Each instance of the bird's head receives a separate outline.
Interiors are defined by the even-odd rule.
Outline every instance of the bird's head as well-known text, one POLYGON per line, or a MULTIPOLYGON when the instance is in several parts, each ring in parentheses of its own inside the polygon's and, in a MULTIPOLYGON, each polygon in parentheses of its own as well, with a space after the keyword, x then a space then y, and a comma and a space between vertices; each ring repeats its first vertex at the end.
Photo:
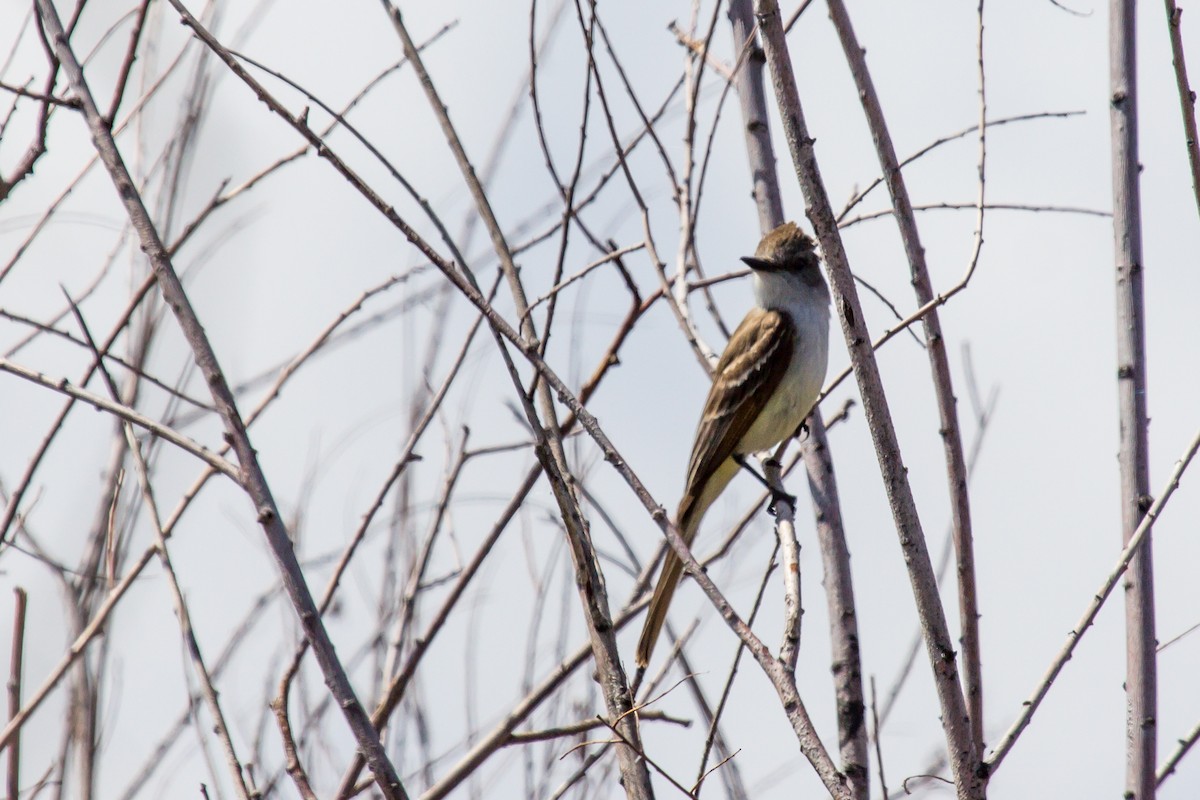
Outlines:
POLYGON ((765 235, 758 245, 754 256, 741 258, 745 263, 761 276, 768 274, 790 274, 802 278, 805 283, 823 282, 819 267, 819 260, 815 250, 815 242, 793 222, 785 222, 765 235))

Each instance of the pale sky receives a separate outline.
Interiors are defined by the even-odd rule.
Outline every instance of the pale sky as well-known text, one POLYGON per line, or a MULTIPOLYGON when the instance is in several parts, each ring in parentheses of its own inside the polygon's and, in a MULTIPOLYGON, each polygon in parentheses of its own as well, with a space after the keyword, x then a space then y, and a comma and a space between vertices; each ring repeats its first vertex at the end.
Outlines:
MULTIPOLYGON (((967 290, 941 309, 966 444, 978 438, 963 359, 968 345, 981 394, 999 393, 972 485, 988 744, 1001 737, 1120 553, 1112 232, 1108 217, 1051 211, 988 210, 980 265, 967 290)), ((423 264, 420 254, 325 163, 309 154, 221 210, 175 262, 233 384, 285 363, 366 289, 423 264)), ((415 303, 305 368, 251 434, 284 514, 298 514, 301 558, 337 554, 357 526, 407 437, 410 397, 439 314, 429 294, 443 279, 425 269, 367 306, 365 316, 415 303)), ((1085 112, 991 128, 986 142, 988 203, 1109 210, 1107 8, 1077 6, 1079 17, 1042 0, 986 6, 987 119, 1048 112, 1085 112)), ((560 628, 571 651, 584 635, 551 495, 539 484, 417 675, 428 709, 435 777, 457 759, 468 726, 490 727, 525 691, 528 648, 535 682, 557 662, 560 628), (548 604, 531 634, 535 580, 545 580, 548 604)), ((1196 428, 1199 230, 1162 8, 1144 3, 1139 20, 1142 179, 1152 490, 1157 495, 1196 428)), ((529 6, 510 2, 402 3, 406 21, 418 42, 457 21, 426 53, 426 64, 477 168, 486 160, 515 95, 520 114, 489 195, 514 244, 546 228, 560 213, 532 121, 527 92, 529 6)), ((990 785, 990 798, 1120 796, 1124 771, 1124 660, 1121 597, 1114 596, 990 785)), ((850 9, 901 158, 978 121, 975 3, 855 2, 850 9)), ((614 444, 663 506, 674 509, 707 381, 663 303, 643 319, 590 406, 614 444)), ((120 797, 157 740, 182 711, 188 673, 162 572, 153 564, 117 613, 109 637, 99 798, 120 797)), ((890 688, 917 622, 861 403, 830 434, 854 574, 864 673, 890 688)), ((217 35, 339 108, 402 52, 378 3, 271 3, 248 38, 233 44, 245 9, 231 3, 217 35)), ((276 576, 249 503, 227 480, 210 486, 172 539, 172 554, 209 660, 276 576)), ((788 35, 801 97, 834 208, 878 176, 878 163, 837 38, 818 1, 788 35)), ((0 308, 40 320, 63 306, 61 288, 82 294, 116 245, 124 217, 106 175, 94 170, 0 287, 0 308)), ((481 331, 413 469, 414 532, 422 536, 465 424, 471 448, 523 442, 511 385, 487 333, 481 331)), ((178 233, 227 178, 235 186, 302 143, 215 59, 214 92, 171 231, 178 233)), ((471 202, 419 85, 408 69, 388 79, 350 116, 459 235, 471 202)), ((112 422, 77 408, 25 501, 30 525, 50 554, 75 564, 99 499, 112 422)), ((905 334, 877 354, 930 550, 940 552, 948 520, 946 479, 927 358, 905 334)), ((743 660, 724 729, 753 798, 816 796, 822 791, 760 671, 743 660)), ((737 268, 759 238, 735 98, 721 110, 695 236, 703 267, 710 276, 737 268)), ((1154 532, 1158 633, 1162 643, 1200 622, 1200 492, 1189 474, 1154 532)), ((600 4, 601 18, 641 102, 656 109, 680 75, 684 56, 667 23, 688 24, 688 3, 600 4)), ((260 734, 273 758, 279 749, 273 721, 260 733, 263 692, 272 692, 296 638, 292 609, 274 600, 218 686, 245 757, 260 734)), ((590 375, 630 304, 622 279, 607 267, 563 295, 547 359, 574 386, 590 375)), ((468 461, 448 535, 436 547, 429 575, 444 576, 472 554, 534 460, 527 449, 468 461)), ((798 685, 828 748, 837 751, 825 605, 807 488, 795 475, 805 612, 798 685)), ((11 585, 30 592, 25 674, 31 692, 68 647, 58 584, 42 565, 10 549, 0 560, 0 653, 11 639, 11 585)), ((557 169, 569 176, 578 144, 586 55, 571 4, 537 70, 544 129, 557 169)), ((43 210, 92 156, 84 123, 67 109, 52 119, 49 155, 0 209, 0 256, 7 263, 43 210)), ((923 771, 944 743, 924 652, 881 738, 889 789, 923 771)), ((10 489, 62 400, 7 374, 0 376, 0 477, 10 489)), ((1159 763, 1200 719, 1200 634, 1165 649, 1159 660, 1159 763)), ((348 662, 371 633, 388 530, 381 516, 349 574, 329 628, 348 662)), ((907 313, 916 307, 894 221, 884 216, 843 230, 852 269, 907 313)), ((974 134, 939 148, 904 171, 915 205, 974 202, 979 144, 974 134)), ((661 534, 594 445, 581 437, 573 447, 580 479, 645 560, 661 534)), ((687 655, 711 698, 721 691, 735 639, 694 585, 684 584, 670 613, 676 631, 701 620, 687 655)), ((917 218, 936 290, 955 284, 973 248, 974 211, 928 210, 917 218)), ((645 725, 646 748, 667 771, 693 779, 706 730, 682 687, 656 705, 693 726, 645 725)), ((680 218, 661 159, 647 142, 630 159, 660 255, 675 272, 680 218)), ((772 546, 771 520, 761 513, 738 545, 738 559, 709 571, 742 614, 748 612, 772 546)), ((643 223, 619 174, 583 216, 592 230, 624 247, 643 241, 643 223)), ((211 780, 193 734, 185 734, 140 797, 188 797, 211 780)), ((328 140, 419 231, 446 252, 417 206, 357 142, 341 131, 328 140)), ((23 739, 24 774, 31 783, 57 757, 62 693, 36 714, 23 739)), ((136 267, 127 252, 83 310, 94 330, 107 331, 124 305, 136 267)), ((141 65, 159 71, 186 38, 171 7, 155 3, 141 65)), ((759 490, 741 477, 707 515, 696 549, 707 554, 759 490)), ((474 793, 513 798, 525 793, 524 759, 512 749, 487 761, 474 793)), ((51 376, 77 379, 88 354, 47 341, 12 357, 51 376)), ((342 720, 326 717, 330 747, 311 756, 319 785, 330 794, 353 748, 342 720)), ((200 471, 194 458, 168 448, 159 453, 157 495, 169 509, 200 471)), ((152 155, 173 131, 183 80, 177 78, 137 132, 152 155)), ((170 318, 150 358, 150 372, 172 383, 191 358, 170 318)), ((612 145, 593 90, 582 186, 611 164, 612 145)), ((531 299, 553 285, 556 237, 518 257, 531 299)), ((456 297, 431 383, 440 383, 475 315, 456 297)), ((74 42, 85 53, 126 9, 125 4, 92 0, 74 42)), ((637 131, 637 118, 603 47, 596 50, 621 137, 637 131)), ((810 228, 778 124, 773 125, 787 216, 810 228)), ((698 158, 704 157, 723 81, 708 69, 698 105, 698 158)), ((558 721, 597 713, 594 686, 582 671, 563 696, 558 721)), ((128 33, 123 27, 88 68, 106 99, 128 33)), ((1200 756, 1193 754, 1162 787, 1161 798, 1191 798, 1200 793, 1200 756)), ((683 168, 683 118, 677 102, 656 130, 675 171, 683 168)), ((755 629, 775 648, 781 636, 782 585, 774 578, 755 629)), ((36 40, 28 35, 3 80, 19 84, 45 67, 36 40)), ((575 766, 564 740, 532 756, 556 787, 575 766)), ((751 300, 746 280, 713 289, 723 318, 734 325, 751 300)), ((496 266, 482 227, 464 250, 486 286, 496 266)), ((7 173, 28 144, 19 118, 0 146, 0 171, 7 173)), ((659 281, 643 250, 624 261, 645 296, 659 281)), ((698 295, 690 306, 707 344, 719 352, 725 342, 698 295)), ((603 561, 613 609, 629 598, 630 575, 603 561)), ((597 257, 576 229, 564 265, 568 276, 597 257)), ((599 516, 589 517, 598 550, 622 561, 624 551, 599 516)), ((864 291, 863 306, 875 334, 894 323, 890 310, 864 291)), ((711 52, 728 64, 733 44, 722 8, 711 52)), ((16 31, 27 4, 0 0, 0 30, 16 31)), ((275 79, 256 73, 295 113, 310 103, 275 79)), ((849 379, 823 403, 827 416, 858 395, 849 379)), ((211 418, 184 432, 219 447, 220 428, 211 418)), ((831 336, 830 377, 849 361, 837 328, 831 336)), ((424 787, 410 748, 401 770, 415 795, 424 787)), ((28 329, 0 320, 0 343, 5 353, 28 329)), ((373 695, 371 660, 353 670, 360 695, 373 695)), ((148 389, 139 409, 162 418, 164 393, 148 389)), ((325 690, 311 668, 302 703, 314 704, 325 690)), ((628 668, 640 618, 619 636, 628 668)), ((1195 30, 1183 17, 1187 53, 1200 65, 1195 30)), ((319 594, 332 567, 313 564, 310 584, 319 594)), ((135 554, 152 540, 145 518, 135 528, 135 554)), ((603 798, 623 795, 611 772, 604 772, 603 798)), ((139 138, 121 138, 125 158, 137 163, 139 138)), ((887 209, 881 187, 858 210, 887 209)), ((258 403, 260 387, 238 398, 244 412, 258 403)), ((556 4, 538 3, 539 33, 556 4)), ((313 106, 309 121, 323 129, 329 117, 313 106)), ((957 637, 953 588, 946 609, 957 637)), ((208 399, 194 374, 188 392, 208 399)))

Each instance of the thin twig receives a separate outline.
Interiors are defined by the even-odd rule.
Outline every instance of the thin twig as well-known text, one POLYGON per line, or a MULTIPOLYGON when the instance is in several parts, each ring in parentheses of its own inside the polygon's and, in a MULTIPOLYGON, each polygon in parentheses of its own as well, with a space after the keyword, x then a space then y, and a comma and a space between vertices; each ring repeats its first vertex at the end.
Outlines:
POLYGON ((1197 723, 1186 736, 1178 741, 1178 745, 1157 773, 1156 780, 1156 786, 1161 786, 1168 776, 1173 774, 1183 758, 1200 739, 1200 723, 1197 723))
POLYGON ((1022 710, 985 762, 989 774, 993 774, 1013 746, 1016 740, 1029 722, 1086 631, 1093 623, 1099 611, 1149 536, 1152 526, 1178 487, 1181 479, 1200 447, 1200 431, 1199 429, 1175 465, 1171 475, 1155 501, 1145 512, 1121 553, 1115 566, 1092 597, 1079 621, 1070 632, 1066 641, 1029 697, 1022 705, 1022 710))
POLYGON ((877 695, 874 675, 870 678, 871 696, 871 706, 872 725, 877 767, 881 789, 881 797, 888 798, 888 794, 879 728, 879 720, 877 712, 877 695))
POLYGON ((568 286, 585 277, 597 268, 611 261, 617 260, 629 253, 645 249, 645 242, 639 242, 632 245, 610 251, 600 258, 590 263, 568 278, 557 283, 549 290, 530 304, 528 310, 530 312, 539 305, 549 300, 568 286))
MULTIPOLYGON (((1104 210, 1085 207, 1010 203, 989 203, 983 205, 985 211, 999 210, 1004 211, 1018 211, 1034 213, 1058 213, 1107 218, 1111 218, 1112 213, 1104 210)), ((962 203, 939 202, 911 205, 913 211, 958 210, 970 210, 978 212, 979 206, 978 202, 962 203)), ((863 222, 894 216, 896 210, 888 208, 867 213, 839 221, 839 226, 843 230, 863 222)))
MULTIPOLYGON (((19 713, 21 706, 22 675, 24 662, 23 653, 27 598, 27 592, 22 587, 15 587, 13 591, 15 600, 10 659, 9 676, 7 685, 8 717, 10 721, 19 713)), ((20 792, 20 738, 19 732, 12 737, 7 748, 7 761, 6 794, 7 800, 19 800, 20 792)))
MULTIPOLYGON (((99 410, 107 412, 148 431, 154 435, 197 457, 218 472, 227 476, 237 483, 241 483, 241 473, 237 467, 197 442, 178 433, 173 429, 147 417, 134 409, 79 388, 64 378, 54 379, 0 357, 0 370, 11 374, 74 399, 82 401, 99 410)), ((11 498, 10 507, 14 504, 11 498)))
MULTIPOLYGON (((984 122, 985 127, 992 128, 1006 125, 1043 119, 1064 119, 1085 115, 1085 111, 1067 111, 1065 112, 1040 112, 1006 117, 984 122)), ((900 162, 900 167, 904 168, 931 152, 949 143, 979 131, 979 124, 975 124, 954 133, 935 140, 917 151, 900 162)), ((855 193, 843 209, 839 213, 837 218, 840 224, 856 206, 861 203, 870 192, 885 182, 885 178, 882 176, 875 179, 863 189, 855 193)))
MULTIPOLYGON (((599 728, 608 728, 612 723, 598 718, 594 718, 556 727, 524 732, 513 732, 509 736, 506 746, 521 745, 551 740, 575 735, 599 728)), ((690 727, 692 721, 669 716, 665 712, 653 710, 638 710, 638 718, 643 721, 662 721, 683 727, 690 727)))

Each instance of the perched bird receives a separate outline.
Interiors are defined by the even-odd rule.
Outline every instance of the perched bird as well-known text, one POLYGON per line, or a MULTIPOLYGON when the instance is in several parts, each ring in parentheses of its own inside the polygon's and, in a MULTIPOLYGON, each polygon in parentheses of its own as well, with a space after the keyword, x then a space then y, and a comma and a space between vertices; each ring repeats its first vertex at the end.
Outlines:
MULTIPOLYGON (((796 433, 809 413, 823 384, 827 366, 830 295, 811 239, 790 221, 769 232, 760 242, 754 256, 741 259, 753 270, 755 303, 735 331, 717 365, 693 445, 685 489, 675 520, 683 540, 691 546, 705 512, 723 491, 748 456, 769 449, 796 433)), ((682 562, 669 547, 636 651, 636 664, 643 668, 647 666, 683 570, 682 562)))

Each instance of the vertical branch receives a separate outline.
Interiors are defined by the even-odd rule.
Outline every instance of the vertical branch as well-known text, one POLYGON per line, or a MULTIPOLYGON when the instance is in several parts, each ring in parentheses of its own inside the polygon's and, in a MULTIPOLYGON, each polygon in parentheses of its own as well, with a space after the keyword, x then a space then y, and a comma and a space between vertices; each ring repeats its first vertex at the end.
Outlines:
POLYGON ((756 37, 750 0, 730 0, 729 12, 736 55, 744 48, 750 49, 741 69, 734 71, 733 82, 739 100, 752 180, 752 193, 759 216, 760 229, 764 234, 781 224, 785 219, 778 182, 774 149, 771 142, 765 90, 762 74, 765 63, 765 57, 756 37))
MULTIPOLYGON (((852 797, 863 800, 868 796, 868 741, 864 718, 864 702, 855 600, 835 474, 821 411, 815 407, 807 422, 809 433, 801 442, 800 449, 805 462, 814 511, 816 530, 822 559, 829 620, 839 735, 840 764, 852 797)), ((741 69, 735 71, 734 82, 740 104, 753 185, 753 193, 763 234, 785 221, 774 151, 771 141, 763 73, 765 57, 756 37, 750 0, 731 0, 729 10, 734 45, 739 54, 744 47, 750 50, 741 69)))
MULTIPOLYGON (((983 703, 976 586, 968 486, 968 475, 945 341, 936 307, 931 309, 922 319, 935 392, 951 499, 952 533, 955 549, 965 696, 977 753, 983 750, 983 703)), ((934 294, 911 202, 881 105, 843 0, 828 0, 829 11, 856 84, 891 198, 918 303, 923 306, 933 300, 934 294)), ((979 31, 980 94, 982 98, 982 16, 979 31)), ((977 261, 982 229, 977 231, 973 260, 977 261)), ((982 193, 984 165, 980 164, 980 184, 982 193)), ((980 136, 986 130, 981 113, 980 136)))
POLYGON ((835 471, 825 428, 818 411, 814 410, 808 421, 808 434, 801 444, 816 523, 815 527, 822 561, 831 640, 831 652, 842 767, 855 798, 865 800, 869 793, 869 741, 865 717, 865 707, 856 605, 850 567, 850 555, 845 536, 835 471))
MULTIPOLYGON (((10 719, 19 713, 21 706, 21 690, 23 663, 23 646, 27 599, 27 594, 24 589, 17 586, 14 590, 15 605, 9 676, 7 687, 8 701, 8 715, 10 719)), ((20 738, 18 730, 9 743, 6 791, 6 800, 18 800, 20 792, 19 776, 20 772, 20 738)))
POLYGON ((949 633, 933 569, 873 351, 848 261, 817 163, 800 102, 776 0, 755 0, 755 9, 788 145, 814 230, 821 245, 835 298, 835 304, 861 395, 927 645, 955 783, 960 800, 982 799, 985 788, 957 671, 954 645, 949 633))
MULTIPOLYGON (((776 520, 775 525, 782 571, 782 581, 784 588, 784 629, 778 659, 790 673, 795 674, 799 651, 803 611, 801 591, 802 586, 799 560, 800 548, 795 529, 794 521, 795 509, 789 500, 774 500, 776 520)), ((763 464, 763 474, 769 485, 779 492, 783 492, 782 468, 778 460, 770 459, 763 464)))
MULTIPOLYGON (((41 20, 76 96, 80 99, 93 143, 112 180, 156 276, 160 290, 176 318, 213 397, 240 465, 243 485, 253 504, 287 591, 310 641, 331 692, 335 695, 360 748, 364 751, 382 793, 391 800, 408 797, 351 685, 317 610, 275 501, 215 353, 173 267, 170 257, 115 144, 110 126, 100 113, 51 0, 37 0, 41 20)), ((186 18, 191 17, 177 0, 171 4, 186 18)))
MULTIPOLYGON (((1128 544, 1150 504, 1143 284, 1138 149, 1135 23, 1136 0, 1112 0, 1110 7, 1110 66, 1114 249, 1117 297, 1117 383, 1119 403, 1119 453, 1123 542, 1128 544)), ((1134 558, 1125 576, 1127 755, 1125 797, 1134 800, 1149 800, 1154 797, 1157 735, 1156 654, 1151 535, 1147 534, 1144 545, 1134 558)))

